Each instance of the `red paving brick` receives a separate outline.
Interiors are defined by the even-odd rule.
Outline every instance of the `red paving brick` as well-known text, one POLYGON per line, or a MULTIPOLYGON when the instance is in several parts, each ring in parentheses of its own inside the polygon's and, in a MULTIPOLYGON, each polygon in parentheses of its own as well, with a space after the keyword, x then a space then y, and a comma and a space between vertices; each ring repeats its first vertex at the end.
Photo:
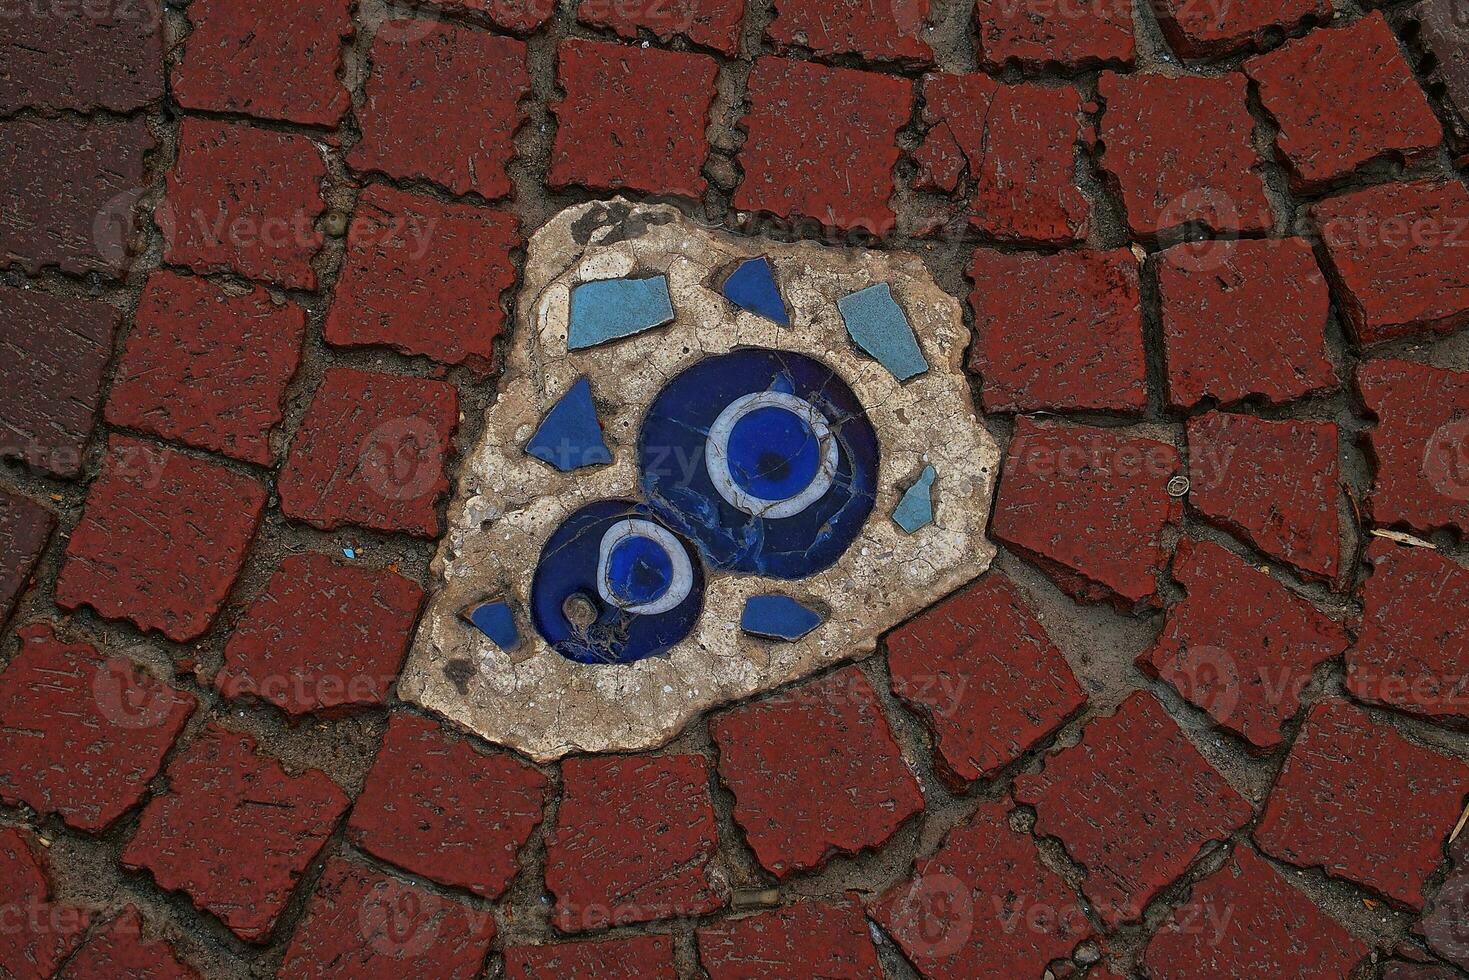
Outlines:
POLYGON ((1416 41, 1433 59, 1431 69, 1426 61, 1424 67, 1430 77, 1444 87, 1445 107, 1457 113, 1460 126, 1469 125, 1469 37, 1464 36, 1462 11, 1450 0, 1422 0, 1408 9, 1409 16, 1418 29, 1416 41))
POLYGON ((496 928, 493 912, 472 908, 353 862, 329 860, 277 974, 283 980, 333 980, 340 977, 431 977, 446 980, 470 980, 481 975, 496 928))
POLYGON ((65 479, 81 474, 83 453, 91 435, 106 371, 121 316, 116 308, 101 302, 52 296, 38 290, 0 288, 0 456, 21 458, 37 469, 65 479))
POLYGON ((1108 182, 1121 191, 1129 227, 1137 236, 1148 237, 1195 222, 1218 232, 1256 232, 1268 230, 1274 222, 1265 196, 1261 161, 1252 144, 1253 120, 1247 111, 1247 78, 1236 73, 1212 77, 1141 74, 1124 76, 1109 72, 1102 74, 1098 91, 1106 108, 1097 131, 1104 150, 1101 162, 1108 182), (1191 121, 1185 130, 1174 124, 1179 118, 1191 121))
POLYGON ((1449 333, 1469 323, 1469 191, 1458 181, 1418 181, 1378 186, 1332 198, 1313 207, 1309 213, 1324 246, 1327 272, 1339 290, 1341 307, 1356 339, 1365 346, 1422 333, 1449 333))
POLYGON ((224 663, 214 682, 225 697, 258 697, 293 715, 383 703, 402 666, 424 594, 419 584, 391 572, 341 565, 324 554, 308 554, 285 557, 264 590, 242 617, 224 648, 224 663))
MULTIPOLYGON (((1463 843, 1457 841, 1450 845, 1453 866, 1422 918, 1414 927, 1414 932, 1421 935, 1434 953, 1464 969, 1469 969, 1469 934, 1466 930, 1466 912, 1469 908, 1469 866, 1464 863, 1463 843)), ((1407 947, 1409 951, 1418 952, 1411 947, 1407 947)))
POLYGON ((1335 584, 1343 574, 1338 506, 1341 497, 1338 455, 1338 429, 1334 423, 1290 420, 1271 421, 1238 414, 1210 413, 1187 424, 1191 487, 1188 498, 1191 509, 1206 520, 1256 546, 1267 555, 1292 566, 1308 576, 1335 584))
POLYGON ((153 215, 165 240, 164 261, 202 273, 234 272, 247 278, 293 288, 316 289, 317 276, 311 263, 324 241, 315 224, 326 208, 321 189, 328 170, 317 146, 307 137, 188 117, 180 128, 177 163, 167 176, 167 195, 153 215))
MULTIPOLYGON (((556 6, 554 0, 425 0, 424 6, 429 9, 438 8, 451 13, 468 13, 486 15, 498 26, 520 33, 529 33, 547 22, 555 12, 556 6)), ((413 31, 413 26, 403 26, 398 30, 413 31)), ((394 24, 412 25, 411 20, 394 24)))
POLYGON ((883 975, 861 907, 845 902, 831 905, 801 901, 782 909, 721 922, 697 929, 697 943, 700 962, 712 980, 743 980, 755 977, 817 977, 847 980, 881 980, 883 975))
POLYGON ((506 980, 540 980, 553 977, 559 980, 673 980, 676 976, 671 943, 668 936, 652 935, 600 941, 509 947, 504 954, 506 980))
POLYGON ((892 691, 920 716, 934 738, 938 773, 957 790, 976 779, 992 777, 1050 735, 1087 702, 1067 663, 1015 586, 993 571, 975 585, 937 605, 889 635, 886 641, 892 691))
POLYGON ((566 99, 552 106, 558 125, 547 181, 554 188, 578 185, 601 190, 627 189, 699 198, 708 186, 700 171, 709 149, 705 134, 718 64, 709 56, 571 39, 560 44, 557 77, 566 99))
POLYGON ((349 802, 344 792, 317 769, 289 775, 276 760, 258 752, 253 738, 210 725, 173 759, 167 770, 168 791, 153 798, 145 809, 136 832, 120 857, 126 870, 148 870, 162 889, 185 892, 196 907, 216 916, 246 942, 265 942, 309 863, 314 860, 349 802))
POLYGON ((437 724, 412 715, 395 714, 349 823, 349 836, 356 846, 384 860, 445 885, 462 888, 491 900, 502 896, 517 873, 517 855, 541 820, 547 783, 541 774, 507 752, 482 753, 462 739, 449 739, 437 724))
POLYGON ((57 966, 82 940, 90 922, 90 913, 82 909, 53 902, 49 877, 38 856, 41 846, 33 833, 9 827, 0 831, 0 891, 4 896, 0 909, 7 926, 0 930, 0 970, 20 980, 43 980, 54 975, 57 966))
POLYGON ((1036 834, 1060 839, 1070 857, 1090 872, 1081 887, 1103 923, 1110 928, 1140 919, 1146 906, 1169 884, 1183 874, 1210 842, 1222 840, 1251 819, 1251 806, 1214 770, 1152 696, 1141 692, 1128 698, 1114 716, 1093 720, 1084 731, 1081 743, 1048 758, 1041 773, 1019 776, 1013 784, 1016 801, 1037 808, 1036 834))
POLYGON ((1300 695, 1318 665, 1340 655, 1349 643, 1344 627, 1266 574, 1215 543, 1184 540, 1176 551, 1172 573, 1187 595, 1168 609, 1164 630, 1157 641, 1139 660, 1139 667, 1171 684, 1188 700, 1210 714, 1217 724, 1261 749, 1272 749, 1284 740, 1284 728, 1300 709, 1300 695))
POLYGON ((524 42, 443 24, 428 27, 423 21, 393 22, 379 31, 371 51, 372 70, 365 84, 365 102, 357 111, 363 138, 347 155, 347 163, 357 171, 382 173, 395 178, 430 181, 459 194, 473 192, 492 199, 507 195, 511 189, 507 168, 514 152, 513 137, 525 117, 519 101, 530 91, 524 42))
POLYGON ((142 917, 135 906, 130 905, 106 927, 96 930, 66 964, 58 976, 62 980, 114 980, 121 977, 135 977, 150 980, 188 980, 199 977, 199 973, 180 959, 176 951, 166 941, 145 937, 142 917))
POLYGON ((1305 895, 1291 886, 1281 874, 1243 845, 1224 867, 1194 887, 1188 901, 1168 915, 1144 952, 1142 962, 1153 980, 1212 980, 1217 977, 1344 977, 1368 954, 1368 947, 1335 921, 1316 909, 1305 895))
POLYGON ((195 708, 195 699, 164 684, 126 658, 106 656, 87 643, 63 643, 48 624, 34 624, 19 631, 22 647, 0 676, 0 798, 13 805, 22 803, 43 814, 57 813, 70 827, 100 833, 142 800, 149 783, 161 770, 165 756, 195 708))
POLYGON ((1327 699, 1313 708, 1281 771, 1254 835, 1262 850, 1280 860, 1305 867, 1320 867, 1331 875, 1368 887, 1408 909, 1421 910, 1424 905, 1423 886, 1442 860, 1443 843, 1460 816, 1469 779, 1469 765, 1409 741, 1391 729, 1373 722, 1364 712, 1338 699, 1327 699))
POLYGON ((158 102, 163 96, 163 17, 160 9, 152 4, 52 4, 8 3, 4 11, 5 31, 0 46, 0 114, 8 115, 27 107, 84 112, 104 108, 123 114, 158 102))
POLYGON ((1440 528, 1452 528, 1461 533, 1469 529, 1469 372, 1447 370, 1405 361, 1386 360, 1364 362, 1357 372, 1357 387, 1363 403, 1378 419, 1377 426, 1366 433, 1375 467, 1373 489, 1367 504, 1374 520, 1381 524, 1404 524, 1426 534, 1440 528))
POLYGON ((195 639, 208 629, 239 574, 265 505, 266 492, 258 483, 221 466, 123 436, 111 438, 101 476, 91 485, 81 520, 71 534, 56 587, 56 603, 66 610, 88 605, 104 617, 129 620, 141 630, 157 629, 176 643, 195 639))
POLYGON ((1166 356, 1169 404, 1178 408, 1192 408, 1209 398, 1228 404, 1257 396, 1271 403, 1283 403, 1333 388, 1338 380, 1327 355, 1325 332, 1329 316, 1330 294, 1308 243, 1300 239, 1213 241, 1206 248, 1184 245, 1163 251, 1156 260, 1166 356))
POLYGON ((1461 613, 1469 604, 1469 569, 1429 549, 1403 548, 1375 538, 1366 555, 1372 571, 1363 589, 1364 611, 1358 639, 1347 655, 1347 688, 1358 698, 1442 720, 1469 718, 1469 627, 1461 613))
POLYGON ((647 31, 666 41, 677 36, 685 37, 695 44, 717 50, 731 58, 739 52, 741 24, 745 6, 743 0, 585 0, 577 5, 577 17, 583 24, 609 29, 626 41, 636 40, 641 31, 647 31))
POLYGON ((517 219, 507 212, 470 205, 447 204, 425 196, 407 194, 388 187, 371 186, 360 196, 348 237, 348 252, 323 332, 328 343, 340 346, 384 345, 409 355, 422 354, 451 365, 471 361, 487 367, 494 362, 494 344, 506 325, 503 295, 516 281, 511 252, 522 245, 517 219))
POLYGON ((766 29, 767 36, 778 45, 808 50, 817 57, 856 54, 867 60, 897 62, 907 65, 924 65, 932 62, 932 52, 923 37, 929 16, 929 0, 789 0, 778 7, 775 18, 766 29))
POLYGON ((1129 436, 1123 431, 1071 425, 1040 424, 1023 417, 1017 421, 1003 469, 991 526, 992 536, 1036 562, 1064 591, 1083 602, 1113 601, 1126 605, 1157 605, 1157 573, 1167 564, 1163 532, 1181 519, 1181 507, 1167 495, 1167 482, 1183 468, 1176 447, 1153 439, 1129 436))
POLYGON ((160 271, 151 275, 143 292, 107 402, 106 417, 110 423, 265 466, 273 461, 269 434, 283 420, 286 388, 297 369, 306 326, 306 312, 290 301, 277 304, 260 286, 237 294, 202 279, 160 271))
POLYGON ((1165 37, 1175 52, 1186 58, 1206 58, 1226 54, 1247 46, 1257 46, 1278 32, 1293 33, 1299 28, 1329 21, 1333 15, 1333 8, 1327 0, 1270 0, 1266 2, 1246 4, 1206 4, 1182 0, 1159 0, 1153 6, 1165 37))
POLYGON ((563 932, 575 932, 615 925, 705 914, 725 905, 711 874, 717 846, 717 825, 709 794, 709 774, 702 756, 607 756, 567 759, 562 766, 563 792, 555 826, 547 836, 545 882, 556 903, 551 921, 563 932))
POLYGON ((894 887, 870 908, 873 917, 923 975, 931 978, 1039 976, 1051 961, 1065 957, 1093 932, 1078 897, 1065 882, 1041 862, 1034 840, 1010 828, 1005 804, 987 802, 964 824, 951 831, 935 854, 919 860, 911 877, 894 887))
POLYGON ((1132 7, 1109 0, 1080 0, 1072 5, 1034 5, 1005 0, 976 0, 976 14, 981 63, 993 70, 1013 65, 1035 70, 1059 67, 1068 71, 1105 64, 1131 64, 1135 56, 1132 7))
POLYGON ((1413 160, 1426 157, 1442 142, 1442 130, 1381 12, 1375 12, 1347 27, 1315 31, 1276 50, 1247 60, 1243 68, 1258 86, 1262 105, 1280 129, 1275 146, 1288 166, 1295 188, 1310 191, 1349 175, 1365 164, 1380 158, 1413 160))
POLYGON ((977 337, 968 362, 981 379, 981 399, 987 412, 1104 410, 1137 413, 1146 408, 1148 395, 1137 257, 1129 250, 1063 252, 1055 255, 1004 254, 981 248, 975 252, 969 271, 975 287, 970 297, 977 337))
POLYGON ((77 275, 95 271, 118 278, 127 270, 136 246, 137 204, 144 191, 146 155, 157 146, 144 120, 14 118, 0 121, 0 172, 7 176, 0 188, 0 265, 14 265, 34 275, 49 266, 77 275))
POLYGON ((236 113, 303 124, 336 125, 350 104, 348 93, 337 77, 342 69, 342 45, 353 37, 352 0, 273 0, 244 4, 229 0, 196 0, 185 11, 192 28, 184 43, 184 57, 173 75, 172 90, 180 105, 188 109, 236 113))
POLYGON ((835 854, 854 854, 884 844, 906 820, 923 810, 923 796, 894 739, 871 686, 858 668, 851 667, 716 717, 709 726, 719 752, 718 773, 735 797, 733 814, 761 865, 779 878, 821 866, 835 854))
POLYGON ((43 506, 28 499, 0 491, 0 625, 4 624, 31 582, 34 570, 56 524, 55 516, 43 506))
POLYGON ((328 531, 347 524, 432 537, 441 530, 437 502, 448 486, 444 468, 458 420, 457 393, 447 382, 336 368, 328 370, 294 440, 277 485, 284 514, 328 531))
POLYGON ((748 82, 751 113, 740 123, 749 136, 738 158, 745 177, 733 196, 732 206, 739 210, 768 212, 784 218, 803 216, 842 229, 863 229, 880 236, 891 230, 897 219, 888 202, 894 192, 893 169, 899 155, 896 133, 910 122, 913 83, 891 76, 765 57, 757 60, 748 82))

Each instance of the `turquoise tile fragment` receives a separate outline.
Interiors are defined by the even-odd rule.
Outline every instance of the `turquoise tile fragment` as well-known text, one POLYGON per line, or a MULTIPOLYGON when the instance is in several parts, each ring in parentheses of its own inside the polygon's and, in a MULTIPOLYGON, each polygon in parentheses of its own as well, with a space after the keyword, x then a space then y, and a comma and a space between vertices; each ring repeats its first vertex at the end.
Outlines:
POLYGON ((912 534, 933 523, 934 515, 932 495, 932 489, 936 476, 936 469, 930 465, 925 467, 919 478, 904 494, 892 514, 893 519, 905 533, 912 534))
POLYGON ((882 283, 838 299, 838 306, 849 334, 859 348, 880 362, 901 382, 929 371, 929 365, 920 348, 916 336, 906 315, 893 297, 889 285, 882 283))
POLYGON ((666 275, 659 275, 648 278, 624 278, 592 281, 578 285, 572 292, 567 345, 569 350, 584 349, 614 340, 634 335, 671 322, 674 317, 666 275))
POLYGON ((788 641, 799 640, 820 626, 823 621, 822 616, 791 597, 777 594, 756 595, 747 599, 741 618, 741 629, 746 633, 764 638, 788 641))
POLYGON ((774 277, 768 258, 761 256, 744 261, 725 280, 722 290, 725 297, 735 305, 781 326, 790 326, 789 314, 774 277))
POLYGON ((502 601, 491 601, 477 604, 463 610, 460 615, 504 651, 510 652, 520 645, 520 634, 515 622, 513 612, 508 604, 502 601))
POLYGON ((588 378, 584 376, 577 381, 548 412, 526 446, 526 452, 565 473, 584 467, 607 464, 612 461, 597 415, 588 378))

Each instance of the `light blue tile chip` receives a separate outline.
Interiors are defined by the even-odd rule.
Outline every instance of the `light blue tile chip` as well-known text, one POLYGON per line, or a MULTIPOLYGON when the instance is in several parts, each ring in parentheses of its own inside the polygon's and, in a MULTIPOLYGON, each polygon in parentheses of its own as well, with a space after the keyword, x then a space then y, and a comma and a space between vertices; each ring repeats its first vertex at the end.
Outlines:
POLYGON ((893 519, 905 533, 912 534, 933 523, 934 515, 932 495, 932 489, 936 476, 936 469, 929 464, 924 470, 916 482, 906 491, 893 512, 893 519))
POLYGON ((790 641, 799 640, 820 626, 823 620, 819 614, 792 598, 778 594, 755 595, 747 599, 741 618, 741 629, 748 634, 770 639, 790 641))
POLYGON ((583 349, 636 334, 671 322, 674 317, 666 276, 660 275, 649 278, 627 278, 592 281, 577 286, 572 293, 567 345, 569 350, 583 349))
POLYGON ((901 382, 929 371, 929 365, 920 348, 908 318, 893 297, 889 285, 882 283, 838 299, 838 306, 850 336, 859 348, 879 361, 901 382))

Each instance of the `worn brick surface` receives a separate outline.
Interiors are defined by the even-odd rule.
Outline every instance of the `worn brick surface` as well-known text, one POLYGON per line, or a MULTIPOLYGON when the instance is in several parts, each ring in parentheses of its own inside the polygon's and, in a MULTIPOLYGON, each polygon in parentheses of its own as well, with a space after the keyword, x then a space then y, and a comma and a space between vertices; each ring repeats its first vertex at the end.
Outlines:
POLYGON ((709 729, 719 751, 719 775, 735 796, 734 816, 761 865, 778 877, 818 867, 834 854, 852 854, 884 844, 908 818, 923 810, 923 796, 894 739, 871 686, 857 667, 849 667, 760 702, 738 708, 714 719, 709 729))
POLYGON ((1334 423, 1291 420, 1272 421, 1232 413, 1210 413, 1187 423, 1191 488, 1188 499, 1191 508, 1203 518, 1255 545, 1262 551, 1312 577, 1334 583, 1342 573, 1339 503, 1341 497, 1338 455, 1338 428, 1334 423))
POLYGON ((1173 576, 1183 588, 1186 596, 1169 607, 1163 633, 1138 662, 1143 669, 1171 683, 1189 701, 1209 713, 1219 725, 1264 750, 1281 744, 1284 727, 1300 708, 1300 694, 1318 665, 1341 654, 1349 643, 1343 626, 1266 574, 1215 543, 1180 541, 1174 560, 1173 576))
POLYGON ((342 69, 342 45, 353 35, 352 0, 272 0, 244 4, 233 0, 195 0, 185 10, 192 29, 185 41, 183 60, 174 72, 172 90, 184 108, 235 113, 305 124, 336 125, 349 105, 348 93, 337 77, 342 69))
POLYGON ((153 215, 165 238, 165 260, 204 273, 228 272, 293 288, 315 289, 318 281, 312 263, 324 240, 315 223, 326 209, 321 187, 328 171, 317 147, 304 136, 188 117, 180 128, 177 163, 167 176, 167 195, 153 215))
POLYGON ((392 572, 341 565, 321 553, 285 557, 265 589, 242 617, 224 648, 224 662, 214 684, 227 697, 257 696, 292 715, 383 703, 403 663, 424 593, 418 584, 392 572))
POLYGON ((677 36, 685 37, 695 44, 714 49, 732 58, 739 53, 741 24, 745 5, 743 0, 620 0, 586 0, 577 5, 577 15, 581 23, 613 30, 623 40, 636 40, 640 31, 648 31, 665 41, 677 36))
POLYGON ((265 504, 265 491, 257 482, 215 464, 123 436, 112 437, 101 476, 91 485, 81 520, 72 532, 56 588, 56 602, 66 610, 88 605, 106 618, 127 619, 143 630, 157 629, 177 643, 193 639, 206 632, 239 573, 265 504))
POLYGON ((675 976, 671 939, 664 935, 643 935, 601 941, 509 947, 504 951, 505 980, 539 980, 552 977, 562 980, 674 980, 675 976))
POLYGON ((315 858, 347 805, 346 794, 319 770, 288 774, 275 759, 259 754, 253 738, 210 725, 173 759, 167 770, 168 791, 153 798, 145 809, 136 832, 120 857, 125 869, 149 871, 162 889, 185 892, 196 907, 220 918, 241 940, 265 942, 307 865, 315 858))
POLYGON ((952 830, 935 853, 918 861, 911 877, 886 893, 871 909, 872 915, 925 977, 1039 976, 1051 961, 1068 955, 1074 947, 1093 932, 1071 887, 1041 862, 1034 840, 1010 828, 1005 803, 985 802, 966 823, 952 830))
POLYGON ((1225 54, 1266 41, 1277 32, 1292 33, 1300 28, 1330 21, 1334 10, 1328 0, 1274 0, 1245 4, 1204 4, 1182 0, 1155 0, 1153 5, 1164 34, 1174 51, 1186 58, 1207 58, 1225 54))
POLYGON ((1082 887, 1103 923, 1109 927, 1137 920, 1158 893, 1185 872, 1208 843, 1223 839, 1251 818, 1251 806, 1212 768, 1150 693, 1129 696, 1115 715, 1091 721, 1078 745, 1049 758, 1040 774, 1018 776, 1014 788, 1016 801, 1037 808, 1036 834, 1060 838, 1069 855, 1090 872, 1082 887))
POLYGON ((976 584, 928 610, 888 636, 887 644, 892 691, 923 719, 934 738, 938 772, 952 787, 961 788, 969 781, 994 775, 1047 737, 1087 701, 1068 665, 1014 585, 993 571, 976 584))
POLYGON ((1327 260, 1326 270, 1338 287, 1340 305, 1357 340, 1365 346, 1419 333, 1455 331, 1469 321, 1469 195, 1463 184, 1454 180, 1386 184, 1333 198, 1311 208, 1311 217, 1320 232, 1327 260))
POLYGON ((563 793, 555 826, 547 836, 545 882, 554 900, 553 923, 563 932, 573 932, 665 918, 701 915, 724 906, 711 873, 717 846, 717 827, 709 793, 709 772, 702 756, 607 756, 567 759, 562 765, 563 793))
POLYGON ((1128 5, 1102 0, 1082 0, 1067 6, 1038 6, 997 0, 976 0, 976 15, 981 61, 988 68, 999 69, 1015 64, 1033 70, 1057 67, 1072 70, 1104 64, 1132 64, 1135 54, 1132 11, 1128 5))
POLYGON ((1469 569, 1429 549, 1401 548, 1376 538, 1366 552, 1372 571, 1363 589, 1364 613, 1357 640, 1347 655, 1347 686, 1356 697, 1438 719, 1469 718, 1469 626, 1462 613, 1469 605, 1469 569))
POLYGON ((371 54, 372 70, 365 84, 365 102, 357 111, 363 138, 348 154, 347 161, 355 170, 380 172, 396 178, 429 180, 458 194, 472 192, 495 199, 511 192, 507 168, 514 151, 513 136, 525 116, 518 103, 530 91, 524 42, 443 24, 430 28, 419 22, 391 22, 376 35, 371 54))
MULTIPOLYGON (((1450 846, 1452 868, 1433 898, 1421 920, 1413 928, 1419 934, 1434 953, 1464 969, 1469 969, 1469 864, 1465 863, 1465 841, 1457 838, 1450 846)), ((1409 945, 1404 955, 1418 952, 1409 945)))
POLYGON ((143 120, 16 118, 0 121, 0 172, 7 176, 0 184, 0 264, 12 264, 32 273, 53 266, 72 274, 99 272, 118 277, 127 269, 133 252, 137 224, 136 205, 144 190, 146 157, 156 144, 143 120))
POLYGON ((1409 9, 1410 15, 1419 28, 1418 41, 1426 52, 1433 56, 1432 74, 1444 86, 1447 105, 1456 112, 1462 126, 1469 126, 1469 38, 1465 31, 1465 18, 1461 7, 1452 0, 1422 0, 1409 9))
POLYGON ((558 127, 547 180, 553 188, 579 185, 600 190, 630 189, 652 193, 699 197, 708 186, 700 171, 709 149, 705 134, 718 64, 704 55, 570 39, 559 46, 558 79, 566 98, 553 106, 558 127))
POLYGON ((1325 332, 1329 316, 1330 294, 1308 243, 1300 239, 1216 241, 1204 246, 1180 245, 1162 252, 1156 261, 1167 366, 1168 400, 1176 408, 1192 408, 1209 397, 1228 404, 1256 396, 1277 404, 1330 389, 1338 382, 1326 352, 1325 332))
POLYGON ((1442 141, 1442 130, 1382 13, 1375 12, 1347 27, 1315 31, 1276 50, 1247 60, 1243 67, 1258 86, 1262 105, 1279 126, 1276 147, 1289 169, 1296 189, 1314 189, 1346 176, 1368 162, 1383 157, 1412 160, 1429 155, 1442 141))
POLYGON ((58 639, 49 624, 35 624, 20 630, 21 650, 0 675, 0 798, 13 805, 22 802, 42 814, 58 813, 69 826, 100 833, 141 800, 151 779, 161 770, 164 757, 195 708, 194 699, 164 684, 125 658, 105 656, 87 643, 69 644, 58 639))
POLYGON ((1149 236, 1191 223, 1200 223, 1217 232, 1258 232, 1270 229, 1273 221, 1264 192, 1262 162, 1251 144, 1254 122, 1247 109, 1247 79, 1237 72, 1213 77, 1186 75, 1175 77, 1152 74, 1122 75, 1109 72, 1102 74, 1098 89, 1106 109, 1097 130, 1104 149, 1102 163, 1108 182, 1121 190, 1129 226, 1136 235, 1149 236))
POLYGON ((1382 974, 1383 980, 1459 980, 1461 974, 1450 967, 1417 963, 1391 962, 1385 965, 1382 974))
POLYGON ((896 133, 910 122, 913 83, 896 77, 767 57, 757 60, 748 82, 751 111, 741 124, 749 136, 738 158, 745 175, 732 200, 734 209, 764 211, 783 217, 805 216, 835 227, 866 230, 879 236, 891 230, 897 220, 888 202, 893 193, 893 168, 899 155, 896 133))
POLYGON ((527 33, 545 24, 555 13, 556 6, 553 0, 425 0, 425 7, 436 8, 453 13, 468 13, 488 16, 499 27, 521 33, 527 33))
POLYGON ((283 417, 286 388, 297 369, 306 326, 305 310, 288 301, 277 304, 260 286, 237 295, 205 280, 161 271, 151 275, 141 297, 107 403, 108 422, 250 462, 268 465, 272 460, 270 433, 283 417))
POLYGON ((1368 952, 1368 947, 1336 922, 1315 908, 1310 899, 1287 883, 1285 878, 1246 846, 1239 846, 1225 866, 1195 887, 1187 904, 1169 914, 1145 950, 1142 961, 1153 980, 1212 980, 1217 977, 1345 977, 1368 952))
POLYGON ((0 288, 0 456, 19 457, 37 469, 64 478, 81 474, 82 454, 91 434, 105 373, 121 314, 113 307, 103 302, 50 296, 37 290, 0 288))
POLYGON ((819 977, 834 980, 881 980, 883 974, 861 908, 847 902, 824 904, 802 901, 778 910, 726 921, 697 929, 697 943, 700 962, 712 980, 742 980, 754 977, 819 977))
POLYGON ((1423 909, 1423 885, 1441 861, 1443 842, 1460 816, 1469 779, 1469 766, 1408 740, 1341 699, 1327 699, 1312 710, 1279 775, 1254 836, 1263 850, 1280 860, 1303 866, 1324 868, 1328 874, 1364 885, 1413 910, 1423 909))
POLYGON ((1079 601, 1156 605, 1157 573, 1165 565, 1164 530, 1181 518, 1181 507, 1167 495, 1167 483, 1182 467, 1178 452, 1172 445, 1114 430, 1072 425, 1039 424, 1024 417, 1017 420, 1003 469, 991 529, 994 537, 1036 561, 1061 587, 1079 601))
POLYGON ((776 17, 766 29, 767 36, 778 45, 809 50, 816 56, 857 55, 872 61, 893 61, 911 65, 929 64, 932 60, 932 52, 923 37, 929 14, 929 0, 792 0, 778 6, 776 17))
POLYGON ((0 831, 0 913, 4 914, 6 926, 0 933, 0 970, 20 980, 44 980, 54 975, 57 965, 83 940, 91 915, 79 908, 53 903, 49 877, 38 856, 40 846, 35 835, 25 830, 8 828, 0 831))
POLYGON ((1140 413, 1147 405, 1147 383, 1137 258, 1128 250, 1063 252, 1056 255, 1004 254, 981 248, 975 252, 970 268, 976 341, 970 353, 970 367, 981 377, 981 399, 987 412, 1100 410, 1140 413))
POLYGON ((198 972, 180 960, 176 951, 165 940, 145 938, 142 918, 134 905, 130 905, 106 927, 96 930, 68 962, 58 976, 62 980, 117 980, 124 977, 152 980, 191 980, 200 976, 198 972))
POLYGON ((334 858, 328 862, 277 974, 283 980, 334 980, 341 977, 431 977, 446 980, 470 980, 481 975, 497 925, 490 910, 475 909, 356 863, 334 858))
POLYGON ((1366 433, 1375 466, 1374 486, 1368 502, 1373 519, 1382 524, 1405 524, 1423 533, 1446 527, 1469 531, 1469 372, 1445 370, 1403 360, 1366 361, 1359 369, 1356 382, 1364 405, 1377 417, 1377 426, 1366 433))
POLYGON ((364 850, 422 876, 495 900, 505 892, 517 872, 517 855, 541 820, 547 780, 539 773, 507 752, 481 753, 464 740, 449 740, 436 724, 413 715, 395 714, 349 823, 349 838, 364 850))
POLYGON ((44 507, 28 499, 0 491, 0 625, 4 624, 29 585, 36 565, 56 524, 55 516, 44 507))
POLYGON ((444 382, 337 368, 327 372, 293 442, 278 484, 284 514, 326 530, 350 524, 429 537, 441 530, 437 502, 449 485, 443 469, 458 420, 456 389, 444 382))
POLYGON ((163 18, 160 4, 151 1, 128 4, 47 4, 11 1, 4 8, 5 32, 0 38, 0 112, 7 115, 27 107, 86 112, 100 108, 125 113, 159 101, 163 94, 163 18))
POLYGON ((495 342, 505 328, 504 292, 516 282, 511 252, 522 244, 516 218, 508 213, 471 205, 452 204, 375 185, 359 197, 349 236, 348 254, 325 325, 326 341, 339 346, 385 345, 406 354, 422 354, 453 365, 467 360, 486 367, 493 363, 495 342))

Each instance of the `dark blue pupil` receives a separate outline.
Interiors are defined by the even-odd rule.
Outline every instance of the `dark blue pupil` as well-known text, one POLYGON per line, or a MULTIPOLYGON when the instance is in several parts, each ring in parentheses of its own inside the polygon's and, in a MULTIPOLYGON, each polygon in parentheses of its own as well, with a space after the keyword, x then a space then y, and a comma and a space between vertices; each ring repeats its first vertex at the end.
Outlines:
POLYGON ((635 536, 626 538, 614 545, 609 555, 606 574, 608 591, 626 605, 640 605, 655 601, 669 590, 673 577, 673 564, 671 558, 660 544, 646 537, 635 536))
POLYGON ((768 406, 754 409, 739 419, 731 430, 727 450, 730 476, 740 489, 757 498, 770 501, 786 500, 804 491, 815 479, 821 467, 821 446, 814 432, 804 419, 784 408, 768 406))

